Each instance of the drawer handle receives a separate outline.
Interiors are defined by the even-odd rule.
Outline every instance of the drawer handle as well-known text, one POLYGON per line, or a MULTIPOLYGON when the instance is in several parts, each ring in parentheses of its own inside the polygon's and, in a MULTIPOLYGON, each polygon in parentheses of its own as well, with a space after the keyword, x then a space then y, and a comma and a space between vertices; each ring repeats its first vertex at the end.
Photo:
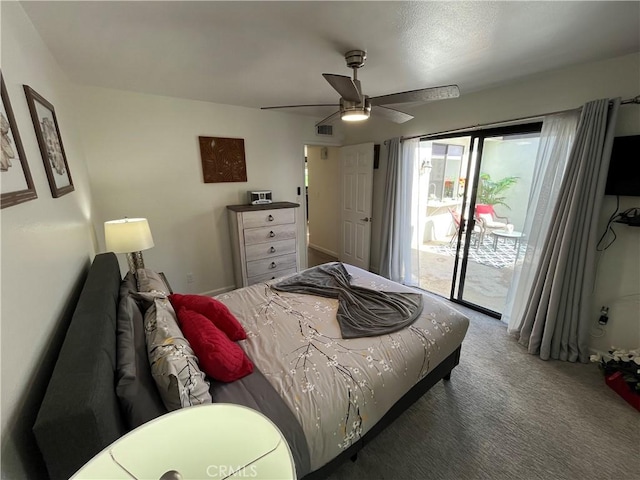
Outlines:
POLYGON ((270 264, 270 268, 272 269, 276 268, 276 264, 277 263, 273 262, 270 264))
POLYGON ((272 245, 269 250, 270 253, 275 253, 276 251, 276 250, 272 245))
POLYGON ((272 280, 276 278, 275 276, 272 276, 271 280, 272 278, 272 280))
POLYGON ((273 221, 274 219, 275 218, 271 215, 268 216, 268 221, 273 221))
POLYGON ((270 231, 269 236, 270 237, 272 238, 275 237, 275 233, 272 231, 270 231))

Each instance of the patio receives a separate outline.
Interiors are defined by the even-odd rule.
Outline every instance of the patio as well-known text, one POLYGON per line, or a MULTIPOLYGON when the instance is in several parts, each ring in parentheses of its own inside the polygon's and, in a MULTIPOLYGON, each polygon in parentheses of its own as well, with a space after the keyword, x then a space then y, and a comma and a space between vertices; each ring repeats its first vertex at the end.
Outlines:
MULTIPOLYGON (((513 275, 517 249, 516 245, 512 242, 499 241, 494 251, 494 239, 493 235, 487 235, 482 244, 477 246, 472 245, 469 251, 469 257, 464 288, 464 300, 481 306, 497 312, 502 312, 513 275)), ((413 249, 414 260, 418 259, 420 267, 420 287, 448 298, 450 294, 453 275, 455 256, 455 243, 450 245, 451 236, 446 239, 423 242, 419 249, 413 249)), ((517 262, 522 263, 525 248, 522 244, 517 262)))

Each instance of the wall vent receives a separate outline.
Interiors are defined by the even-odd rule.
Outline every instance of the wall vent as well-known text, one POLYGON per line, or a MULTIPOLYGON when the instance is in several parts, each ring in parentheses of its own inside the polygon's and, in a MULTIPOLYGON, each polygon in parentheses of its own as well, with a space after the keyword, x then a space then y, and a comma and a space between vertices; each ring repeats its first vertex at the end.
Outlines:
POLYGON ((331 125, 316 125, 316 135, 321 136, 332 136, 333 134, 333 126, 331 125))

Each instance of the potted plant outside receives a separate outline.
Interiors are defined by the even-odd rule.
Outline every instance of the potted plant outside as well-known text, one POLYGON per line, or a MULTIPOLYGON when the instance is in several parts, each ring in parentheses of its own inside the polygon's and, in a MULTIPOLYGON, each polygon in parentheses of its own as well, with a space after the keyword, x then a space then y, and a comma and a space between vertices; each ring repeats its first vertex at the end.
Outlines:
POLYGON ((510 207, 505 202, 506 197, 505 192, 518 182, 519 177, 511 176, 503 177, 502 179, 493 181, 488 173, 481 173, 480 176, 476 200, 476 204, 497 205, 501 205, 510 210, 510 207))

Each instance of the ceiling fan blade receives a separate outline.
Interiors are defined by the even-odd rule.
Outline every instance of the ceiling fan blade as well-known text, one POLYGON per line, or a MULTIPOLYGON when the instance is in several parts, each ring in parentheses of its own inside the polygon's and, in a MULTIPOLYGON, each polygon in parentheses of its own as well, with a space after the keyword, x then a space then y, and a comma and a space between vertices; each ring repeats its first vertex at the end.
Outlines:
POLYGON ((328 74, 324 73, 323 76, 340 95, 340 96, 346 100, 359 103, 361 98, 359 89, 351 78, 347 76, 328 74))
POLYGON ((261 107, 259 108, 265 110, 274 109, 294 108, 303 107, 339 107, 339 104, 300 104, 298 105, 274 106, 270 107, 261 107))
POLYGON ((341 111, 337 111, 320 121, 321 122, 316 123, 316 126, 325 125, 330 124, 337 119, 341 111))
POLYGON ((421 89, 374 97, 370 98, 371 104, 374 105, 379 105, 429 101, 439 100, 459 97, 460 93, 457 85, 450 85, 448 86, 444 86, 421 89))
POLYGON ((414 118, 413 116, 408 114, 388 107, 380 106, 372 106, 372 113, 379 117, 383 117, 388 120, 397 123, 403 123, 408 121, 414 118))

